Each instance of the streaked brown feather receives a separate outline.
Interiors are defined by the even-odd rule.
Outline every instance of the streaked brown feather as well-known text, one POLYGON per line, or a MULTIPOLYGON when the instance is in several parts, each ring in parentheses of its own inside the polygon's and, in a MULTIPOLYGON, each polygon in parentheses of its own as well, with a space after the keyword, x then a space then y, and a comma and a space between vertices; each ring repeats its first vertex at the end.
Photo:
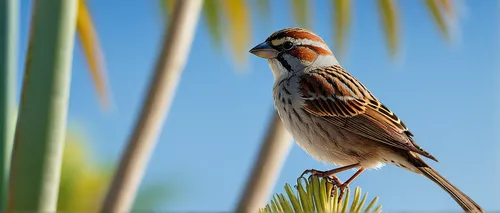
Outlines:
POLYGON ((437 161, 437 159, 419 146, 415 142, 412 138, 412 134, 400 119, 396 115, 380 102, 358 81, 348 73, 341 66, 332 66, 308 73, 303 75, 299 81, 300 89, 304 102, 303 107, 305 111, 311 114, 322 118, 333 124, 352 132, 370 139, 402 149, 415 152, 430 159, 437 161), (349 118, 346 123, 346 118, 349 118))

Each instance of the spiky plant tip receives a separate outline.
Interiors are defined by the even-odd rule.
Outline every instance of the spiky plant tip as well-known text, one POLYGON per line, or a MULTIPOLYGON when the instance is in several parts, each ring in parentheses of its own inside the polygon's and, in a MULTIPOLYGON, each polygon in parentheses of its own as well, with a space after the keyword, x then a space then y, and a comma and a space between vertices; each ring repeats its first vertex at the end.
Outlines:
POLYGON ((355 213, 366 212, 381 212, 381 205, 377 204, 379 198, 377 197, 372 198, 368 205, 364 207, 368 197, 368 193, 362 194, 361 188, 356 187, 351 201, 350 203, 351 195, 349 188, 348 187, 340 199, 340 194, 338 189, 333 189, 333 184, 323 178, 319 178, 314 176, 308 179, 304 178, 299 178, 297 181, 297 185, 293 188, 288 184, 284 185, 285 193, 275 194, 269 203, 263 208, 259 210, 259 213, 267 213, 288 212, 292 213, 299 212, 321 212, 342 213, 351 212, 355 213), (331 196, 332 188, 333 190, 333 195, 331 196))

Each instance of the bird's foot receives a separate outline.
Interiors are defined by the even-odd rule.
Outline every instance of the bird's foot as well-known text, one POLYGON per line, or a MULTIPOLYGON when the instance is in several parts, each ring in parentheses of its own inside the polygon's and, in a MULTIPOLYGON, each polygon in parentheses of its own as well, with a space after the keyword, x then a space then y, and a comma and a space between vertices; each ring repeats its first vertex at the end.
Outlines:
POLYGON ((339 193, 338 202, 339 202, 339 204, 342 199, 346 188, 348 188, 348 184, 344 184, 346 183, 342 184, 334 184, 334 186, 331 191, 331 197, 334 197, 335 196, 335 192, 337 188, 339 189, 339 193))
POLYGON ((299 178, 299 179, 304 177, 305 175, 310 174, 309 178, 313 177, 314 176, 324 178, 326 181, 334 186, 331 191, 330 194, 333 198, 334 194, 334 193, 337 188, 339 189, 339 203, 344 194, 345 189, 349 186, 345 183, 342 183, 336 175, 332 175, 329 171, 321 171, 313 169, 308 169, 303 172, 299 178))
POLYGON ((300 176, 299 179, 304 177, 306 174, 310 174, 309 178, 310 177, 314 176, 324 178, 328 178, 331 176, 325 171, 321 171, 313 169, 307 169, 309 170, 305 170, 300 176))

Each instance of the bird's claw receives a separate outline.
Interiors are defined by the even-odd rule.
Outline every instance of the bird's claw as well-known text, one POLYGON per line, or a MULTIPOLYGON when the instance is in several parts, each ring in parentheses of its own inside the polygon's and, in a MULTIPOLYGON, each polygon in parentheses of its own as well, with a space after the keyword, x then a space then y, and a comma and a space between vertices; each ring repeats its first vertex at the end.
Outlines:
POLYGON ((339 189, 339 197, 338 201, 340 202, 344 194, 345 189, 348 188, 348 184, 342 184, 340 180, 334 175, 328 175, 326 172, 313 169, 309 169, 307 170, 306 170, 300 175, 298 179, 304 178, 305 175, 309 174, 311 175, 307 178, 309 179, 315 176, 318 177, 324 178, 326 181, 334 186, 331 191, 331 195, 333 198, 334 194, 334 193, 337 188, 339 189))
POLYGON ((313 176, 322 177, 322 178, 329 177, 329 176, 324 173, 326 172, 316 170, 314 169, 309 169, 307 170, 306 170, 300 175, 299 179, 304 177, 306 174, 310 174, 309 178, 313 176))
POLYGON ((338 187, 339 190, 339 194, 338 201, 339 203, 342 199, 346 188, 348 188, 348 185, 342 184, 338 185, 334 184, 334 186, 331 191, 331 197, 334 197, 335 196, 335 192, 338 187))

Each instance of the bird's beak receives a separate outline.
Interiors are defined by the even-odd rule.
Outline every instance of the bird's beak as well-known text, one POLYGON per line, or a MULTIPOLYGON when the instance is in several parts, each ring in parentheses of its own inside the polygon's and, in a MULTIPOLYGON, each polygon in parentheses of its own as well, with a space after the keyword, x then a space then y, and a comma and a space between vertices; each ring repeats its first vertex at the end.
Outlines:
POLYGON ((279 52, 276 50, 266 42, 264 42, 252 48, 249 52, 259 57, 269 59, 276 58, 279 52))

